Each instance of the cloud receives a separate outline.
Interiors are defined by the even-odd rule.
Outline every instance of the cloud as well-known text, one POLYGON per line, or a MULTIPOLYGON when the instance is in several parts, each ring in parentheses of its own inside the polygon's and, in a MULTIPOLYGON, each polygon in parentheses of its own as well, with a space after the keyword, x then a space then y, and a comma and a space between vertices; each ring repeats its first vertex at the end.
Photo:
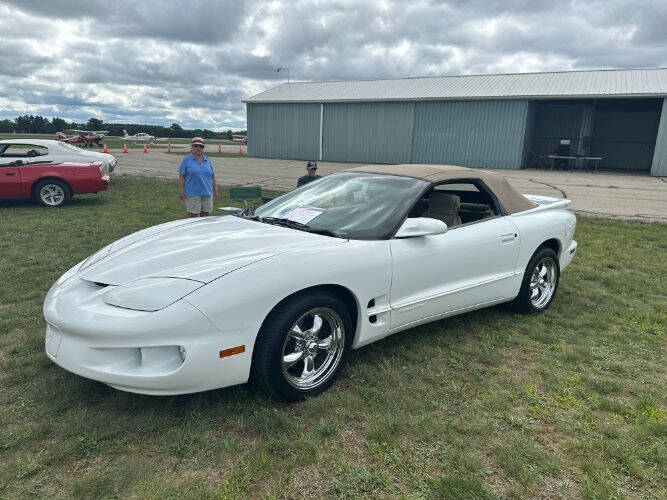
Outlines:
POLYGON ((291 80, 330 80, 587 69, 667 66, 667 2, 647 0, 638 8, 636 2, 613 0, 574 0, 564 3, 541 0, 414 0, 410 2, 350 0, 281 0, 246 2, 192 0, 188 2, 147 0, 87 1, 67 0, 9 0, 0 5, 0 118, 29 113, 86 121, 92 114, 109 121, 169 124, 177 120, 183 127, 245 128, 245 108, 242 99, 284 82, 288 74, 275 72, 277 67, 289 67, 291 80))

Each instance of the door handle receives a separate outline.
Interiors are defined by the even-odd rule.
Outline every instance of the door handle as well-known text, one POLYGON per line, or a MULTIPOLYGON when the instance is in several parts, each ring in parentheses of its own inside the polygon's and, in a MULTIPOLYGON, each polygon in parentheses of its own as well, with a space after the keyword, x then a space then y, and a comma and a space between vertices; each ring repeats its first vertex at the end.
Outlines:
POLYGON ((6 172, 5 175, 10 176, 12 176, 16 174, 13 172, 6 172))
POLYGON ((501 241, 504 243, 509 243, 513 241, 518 236, 517 233, 507 233, 509 234, 505 234, 501 235, 501 241))

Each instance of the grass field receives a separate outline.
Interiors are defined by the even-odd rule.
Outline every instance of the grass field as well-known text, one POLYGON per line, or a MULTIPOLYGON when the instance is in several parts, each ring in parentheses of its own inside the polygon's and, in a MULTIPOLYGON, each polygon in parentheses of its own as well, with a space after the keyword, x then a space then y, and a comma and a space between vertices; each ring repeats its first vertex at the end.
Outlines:
POLYGON ((0 202, 0 497, 249 497, 378 497, 484 498, 505 497, 665 498, 667 494, 667 378, 666 374, 667 226, 580 218, 576 235, 580 248, 571 266, 564 271, 556 300, 545 314, 526 317, 495 307, 406 331, 351 353, 340 380, 324 395, 299 404, 278 403, 250 385, 179 397, 151 397, 124 393, 68 373, 51 363, 43 353, 44 325, 41 313, 42 300, 50 285, 69 267, 111 241, 136 230, 184 215, 174 182, 114 176, 109 192, 75 197, 70 207, 46 210, 27 202, 0 202))

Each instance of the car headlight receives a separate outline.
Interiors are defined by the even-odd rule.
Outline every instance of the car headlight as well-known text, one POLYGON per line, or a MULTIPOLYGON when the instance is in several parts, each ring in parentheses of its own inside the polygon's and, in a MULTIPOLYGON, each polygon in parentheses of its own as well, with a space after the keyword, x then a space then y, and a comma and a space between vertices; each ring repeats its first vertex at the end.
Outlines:
POLYGON ((113 159, 109 161, 109 166, 113 168, 114 167, 117 165, 117 160, 115 159, 113 159))
POLYGON ((166 307, 205 285, 205 283, 189 279, 175 278, 144 278, 114 288, 104 295, 104 302, 111 305, 128 309, 147 311, 156 311, 166 307))

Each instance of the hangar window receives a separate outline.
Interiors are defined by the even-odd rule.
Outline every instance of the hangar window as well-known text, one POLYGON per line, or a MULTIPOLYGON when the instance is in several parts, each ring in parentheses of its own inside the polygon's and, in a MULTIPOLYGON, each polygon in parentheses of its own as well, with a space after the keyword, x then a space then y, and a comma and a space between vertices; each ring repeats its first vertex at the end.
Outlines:
POLYGON ((25 144, 9 144, 2 146, 6 146, 0 153, 0 157, 5 158, 28 158, 46 155, 48 154, 48 148, 39 145, 25 144))

